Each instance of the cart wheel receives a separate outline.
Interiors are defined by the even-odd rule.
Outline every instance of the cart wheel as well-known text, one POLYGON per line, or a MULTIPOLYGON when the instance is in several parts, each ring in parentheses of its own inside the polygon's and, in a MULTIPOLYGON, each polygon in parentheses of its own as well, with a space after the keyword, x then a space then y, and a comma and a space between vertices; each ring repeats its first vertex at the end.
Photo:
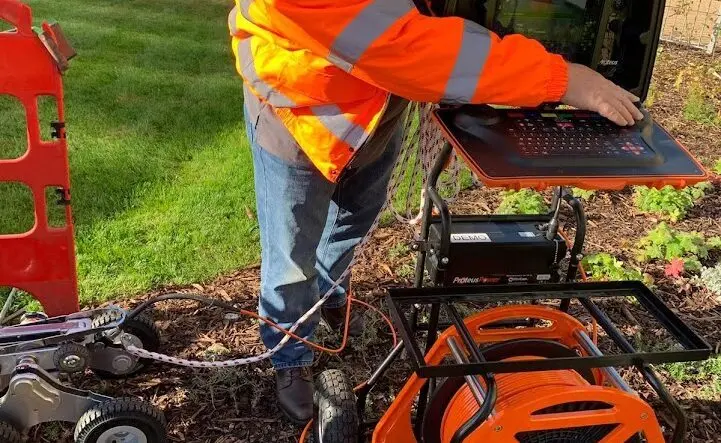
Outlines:
MULTIPOLYGON (((145 311, 134 317, 124 322, 120 329, 131 336, 132 341, 137 342, 136 346, 141 347, 147 351, 156 352, 160 347, 160 332, 155 325, 151 312, 145 311)), ((153 360, 147 359, 140 359, 133 368, 122 374, 117 374, 101 370, 93 370, 95 374, 102 378, 109 379, 113 379, 122 378, 140 371, 151 364, 153 360)), ((93 327, 100 327, 118 320, 119 314, 113 311, 104 313, 93 319, 93 327)))
POLYGON ((4 443, 21 443, 22 441, 21 435, 19 431, 15 427, 8 423, 4 421, 0 421, 0 440, 4 443))
POLYGON ((162 413, 148 403, 132 398, 119 398, 94 406, 82 415, 75 428, 74 437, 76 443, 167 443, 166 432, 166 422, 162 413))
POLYGON ((327 370, 320 374, 315 384, 315 399, 316 409, 313 427, 313 443, 357 443, 359 421, 356 406, 356 399, 350 383, 341 370, 327 370))

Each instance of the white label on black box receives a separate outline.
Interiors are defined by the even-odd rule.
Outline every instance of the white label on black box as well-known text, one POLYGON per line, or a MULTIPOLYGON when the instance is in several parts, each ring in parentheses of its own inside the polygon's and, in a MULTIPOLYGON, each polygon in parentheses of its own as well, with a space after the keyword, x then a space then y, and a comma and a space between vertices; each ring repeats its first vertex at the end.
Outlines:
POLYGON ((527 238, 531 238, 536 237, 536 234, 533 232, 519 232, 519 235, 522 237, 527 238))
POLYGON ((451 234, 451 243, 466 243, 487 242, 491 242, 490 237, 485 233, 459 233, 455 234, 451 234))

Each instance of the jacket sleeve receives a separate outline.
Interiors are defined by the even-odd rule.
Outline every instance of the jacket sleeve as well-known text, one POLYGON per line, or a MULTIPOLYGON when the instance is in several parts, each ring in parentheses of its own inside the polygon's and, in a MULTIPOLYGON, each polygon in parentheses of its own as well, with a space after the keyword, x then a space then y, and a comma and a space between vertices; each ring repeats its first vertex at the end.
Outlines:
POLYGON ((568 81, 568 66, 561 56, 548 53, 539 42, 515 34, 502 38, 473 22, 456 17, 430 17, 421 15, 410 0, 274 0, 267 11, 284 31, 285 38, 318 54, 352 75, 397 95, 416 101, 456 103, 486 103, 502 105, 533 106, 545 102, 558 102, 565 93, 568 81))

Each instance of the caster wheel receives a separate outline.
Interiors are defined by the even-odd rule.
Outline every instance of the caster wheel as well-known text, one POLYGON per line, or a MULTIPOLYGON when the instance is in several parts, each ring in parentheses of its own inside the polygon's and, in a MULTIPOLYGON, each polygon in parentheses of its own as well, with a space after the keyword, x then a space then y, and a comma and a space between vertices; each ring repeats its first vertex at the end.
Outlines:
POLYGON ((82 415, 75 428, 74 437, 76 443, 167 443, 166 422, 162 413, 149 404, 133 398, 119 398, 98 405, 88 410, 82 415))
POLYGON ((341 370, 327 370, 320 374, 315 384, 315 409, 312 438, 314 443, 357 443, 358 437, 359 420, 356 407, 356 398, 350 383, 341 370))
POLYGON ((86 347, 77 343, 66 343, 61 345, 60 345, 53 355, 54 364, 57 369, 64 373, 75 373, 84 371, 88 367, 90 360, 90 352, 86 347))
MULTIPOLYGON (((128 335, 129 339, 135 346, 140 347, 148 351, 155 352, 160 348, 160 333, 154 323, 152 315, 148 310, 133 318, 126 321, 121 327, 122 332, 128 335)), ((120 374, 94 369, 94 373, 102 378, 109 379, 116 379, 126 377, 144 369, 153 362, 149 359, 140 359, 137 364, 124 373, 120 374)), ((118 320, 118 314, 113 312, 107 312, 93 319, 93 327, 100 327, 118 320)))
POLYGON ((8 423, 4 421, 0 421, 0 440, 4 443, 21 443, 22 441, 21 435, 19 431, 15 427, 8 423))

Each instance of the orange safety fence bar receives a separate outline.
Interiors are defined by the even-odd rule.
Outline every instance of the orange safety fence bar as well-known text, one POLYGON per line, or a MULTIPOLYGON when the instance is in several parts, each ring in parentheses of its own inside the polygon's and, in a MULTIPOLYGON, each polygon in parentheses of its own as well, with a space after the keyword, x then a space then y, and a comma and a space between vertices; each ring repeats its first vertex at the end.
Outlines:
POLYGON ((71 56, 59 28, 43 23, 41 34, 32 29, 32 15, 30 7, 15 0, 0 0, 0 20, 8 23, 16 28, 0 33, 0 95, 10 95, 24 106, 27 126, 27 151, 18 159, 0 159, 0 183, 18 183, 28 186, 33 196, 35 223, 30 231, 19 234, 0 234, 0 286, 19 288, 32 294, 43 306, 47 314, 52 316, 70 313, 78 310, 78 292, 72 218, 70 206, 69 164, 64 125, 63 92, 61 74, 71 56), (48 141, 41 140, 41 131, 38 113, 38 98, 50 96, 57 102, 57 121, 53 123, 53 138, 48 141), (63 227, 50 226, 45 194, 48 188, 58 189, 59 204, 65 204, 65 222, 63 227))

